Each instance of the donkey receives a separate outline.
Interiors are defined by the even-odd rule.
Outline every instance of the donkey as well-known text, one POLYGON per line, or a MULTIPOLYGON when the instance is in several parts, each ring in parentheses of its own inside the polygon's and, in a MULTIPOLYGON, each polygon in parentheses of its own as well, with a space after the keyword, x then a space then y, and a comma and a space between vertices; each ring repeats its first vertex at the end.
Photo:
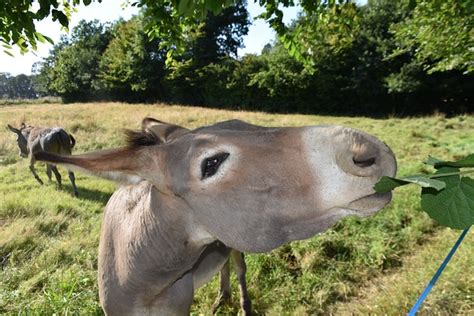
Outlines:
MULTIPOLYGON (((316 126, 285 128, 268 128, 232 120, 188 131, 181 131, 181 135, 168 142, 158 141, 153 133, 143 132, 132 133, 127 147, 73 156, 63 156, 42 152, 35 153, 36 159, 50 163, 62 165, 124 183, 111 197, 105 209, 99 246, 98 269, 99 298, 105 313, 112 315, 182 315, 189 314, 195 290, 219 271, 228 260, 231 249, 249 253, 268 252, 287 242, 309 238, 328 229, 339 220, 349 215, 368 216, 385 206, 391 199, 391 193, 377 194, 372 188, 381 176, 394 176, 396 171, 396 159, 390 148, 374 137, 363 132, 338 126, 316 126)), ((166 135, 176 128, 162 123, 166 135)))
MULTIPOLYGON (((220 272, 220 286, 217 298, 212 307, 212 312, 215 313, 219 307, 228 304, 231 300, 230 277, 230 265, 231 257, 236 272, 239 285, 240 295, 240 305, 244 315, 251 315, 251 302, 249 298, 246 282, 246 266, 244 254, 236 250, 230 250, 229 257, 223 266, 220 272)), ((151 118, 145 118, 142 122, 142 128, 140 133, 135 133, 130 131, 127 133, 129 141, 133 143, 137 141, 141 144, 152 145, 169 142, 185 134, 190 132, 190 130, 181 126, 167 123, 151 118), (150 133, 153 137, 143 137, 143 135, 149 135, 150 133)))
MULTIPOLYGON (((19 155, 22 157, 28 157, 30 161, 29 168, 36 180, 43 186, 43 182, 36 172, 34 165, 35 163, 34 153, 41 151, 64 155, 70 155, 74 146, 76 141, 72 135, 67 133, 64 129, 57 127, 51 128, 27 126, 22 122, 20 129, 18 129, 8 124, 8 128, 17 135, 17 142, 19 149, 19 155)), ((51 176, 53 171, 59 187, 62 187, 61 176, 55 165, 47 163, 46 166, 46 171, 49 181, 51 181, 51 176)), ((72 184, 75 196, 78 196, 78 192, 75 183, 75 177, 73 172, 68 170, 69 178, 72 184)))

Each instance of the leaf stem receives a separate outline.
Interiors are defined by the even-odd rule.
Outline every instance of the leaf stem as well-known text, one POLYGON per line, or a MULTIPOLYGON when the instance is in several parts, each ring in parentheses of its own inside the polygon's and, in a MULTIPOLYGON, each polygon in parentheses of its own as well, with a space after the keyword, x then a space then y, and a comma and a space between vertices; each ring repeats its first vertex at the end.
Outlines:
POLYGON ((426 177, 431 178, 438 178, 447 176, 458 175, 462 175, 467 174, 474 173, 474 169, 472 170, 463 171, 457 172, 446 173, 438 174, 429 175, 426 177))

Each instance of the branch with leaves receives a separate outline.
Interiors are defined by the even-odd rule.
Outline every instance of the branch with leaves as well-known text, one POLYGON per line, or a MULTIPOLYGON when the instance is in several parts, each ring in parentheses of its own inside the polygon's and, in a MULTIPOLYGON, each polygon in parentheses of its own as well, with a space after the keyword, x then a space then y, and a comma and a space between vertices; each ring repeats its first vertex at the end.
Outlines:
POLYGON ((474 174, 474 154, 471 154, 463 159, 456 161, 444 161, 433 157, 429 157, 425 164, 433 166, 436 171, 432 174, 420 174, 398 178, 382 177, 374 188, 379 193, 383 193, 388 192, 398 187, 410 184, 415 184, 421 186, 421 206, 431 217, 442 225, 452 228, 459 229, 464 229, 474 224, 474 180, 466 175, 474 174))
MULTIPOLYGON (((151 39, 160 38, 161 46, 168 51, 168 60, 176 52, 180 53, 185 45, 187 33, 199 27, 209 13, 217 15, 230 6, 235 6, 247 1, 237 0, 126 0, 127 5, 143 8, 145 13, 147 34, 151 39)), ((36 31, 35 23, 51 16, 53 21, 57 21, 67 30, 71 14, 80 4, 87 5, 91 4, 92 0, 5 0, 0 9, 0 40, 3 44, 4 52, 11 55, 11 49, 13 45, 18 46, 23 54, 30 49, 36 50, 38 42, 53 42, 50 38, 36 31)), ((283 22, 283 13, 282 8, 293 7, 297 4, 295 0, 252 0, 259 3, 265 10, 258 18, 266 20, 294 56, 302 59, 304 54, 300 52, 293 36, 287 32, 288 29, 283 22)), ((303 0, 299 3, 305 13, 318 13, 352 2, 348 0, 303 0)), ((347 23, 351 20, 347 18, 347 23)))
MULTIPOLYGON (((31 49, 36 50, 38 42, 43 43, 48 42, 53 45, 52 39, 45 35, 37 31, 35 24, 36 23, 51 16, 52 20, 61 24, 66 30, 69 25, 69 19, 73 10, 81 3, 81 0, 40 0, 36 1, 30 0, 4 0, 0 6, 0 41, 6 54, 12 55, 11 51, 13 44, 19 48, 21 53, 26 53, 31 49)), ((82 0, 83 5, 89 5, 92 0, 82 0)))

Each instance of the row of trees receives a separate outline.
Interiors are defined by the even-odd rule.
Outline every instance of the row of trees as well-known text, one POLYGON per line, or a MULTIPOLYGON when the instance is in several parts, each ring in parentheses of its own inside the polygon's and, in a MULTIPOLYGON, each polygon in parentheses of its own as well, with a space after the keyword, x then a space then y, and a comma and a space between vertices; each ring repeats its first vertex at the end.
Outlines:
POLYGON ((35 90, 35 87, 31 79, 31 77, 24 74, 13 76, 8 73, 0 73, 0 99, 32 99, 38 96, 35 90))
POLYGON ((450 113, 470 111, 474 94, 473 65, 473 12, 467 1, 404 1, 374 0, 361 7, 348 0, 319 10, 317 14, 302 14, 289 28, 283 37, 266 46, 260 55, 248 55, 237 59, 237 49, 242 46, 242 36, 248 32, 249 19, 244 2, 240 2, 216 15, 210 12, 198 27, 186 29, 180 49, 175 51, 171 63, 169 57, 169 43, 155 35, 151 42, 145 30, 153 16, 145 5, 140 15, 128 21, 119 21, 111 25, 83 21, 56 45, 47 58, 35 66, 33 79, 38 93, 60 95, 66 102, 105 99, 133 102, 140 101, 160 101, 219 107, 285 112, 361 114, 369 115, 386 114, 410 114, 437 110, 450 113))

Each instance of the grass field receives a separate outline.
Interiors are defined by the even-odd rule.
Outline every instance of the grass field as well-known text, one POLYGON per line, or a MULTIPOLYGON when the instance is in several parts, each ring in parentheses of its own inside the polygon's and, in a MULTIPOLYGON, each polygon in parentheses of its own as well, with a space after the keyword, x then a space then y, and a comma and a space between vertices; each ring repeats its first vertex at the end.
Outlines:
MULTIPOLYGON (((474 151, 474 116, 447 117, 439 116, 415 118, 392 118, 380 120, 366 118, 330 117, 302 115, 273 115, 262 113, 236 112, 189 107, 150 105, 131 105, 108 103, 91 104, 56 104, 0 106, 0 314, 101 314, 96 279, 98 241, 103 208, 116 187, 114 183, 80 174, 76 174, 80 197, 74 198, 65 171, 61 170, 65 187, 58 191, 54 182, 40 187, 28 170, 27 161, 19 157, 14 135, 6 129, 7 123, 18 126, 23 119, 31 125, 64 126, 77 140, 76 153, 123 145, 122 128, 139 128, 142 117, 149 116, 191 128, 235 118, 266 126, 292 126, 326 124, 338 124, 362 129, 377 136, 391 146, 397 156, 400 176, 428 170, 422 163, 428 154, 445 159, 458 158, 474 151)), ((256 314, 369 314, 403 314, 409 309, 456 239, 459 232, 437 226, 419 207, 418 188, 406 187, 397 191, 390 206, 369 219, 347 218, 325 233, 308 240, 285 245, 270 254, 247 255, 249 291, 256 314)), ((474 314, 474 233, 471 231, 422 308, 424 314, 474 314)), ((194 314, 209 314, 219 284, 215 279, 197 292, 193 309, 194 314)), ((223 314, 238 314, 238 299, 231 306, 218 311, 223 314)), ((46 180, 45 168, 38 164, 39 176, 46 180)), ((238 295, 234 281, 234 299, 238 295)))

